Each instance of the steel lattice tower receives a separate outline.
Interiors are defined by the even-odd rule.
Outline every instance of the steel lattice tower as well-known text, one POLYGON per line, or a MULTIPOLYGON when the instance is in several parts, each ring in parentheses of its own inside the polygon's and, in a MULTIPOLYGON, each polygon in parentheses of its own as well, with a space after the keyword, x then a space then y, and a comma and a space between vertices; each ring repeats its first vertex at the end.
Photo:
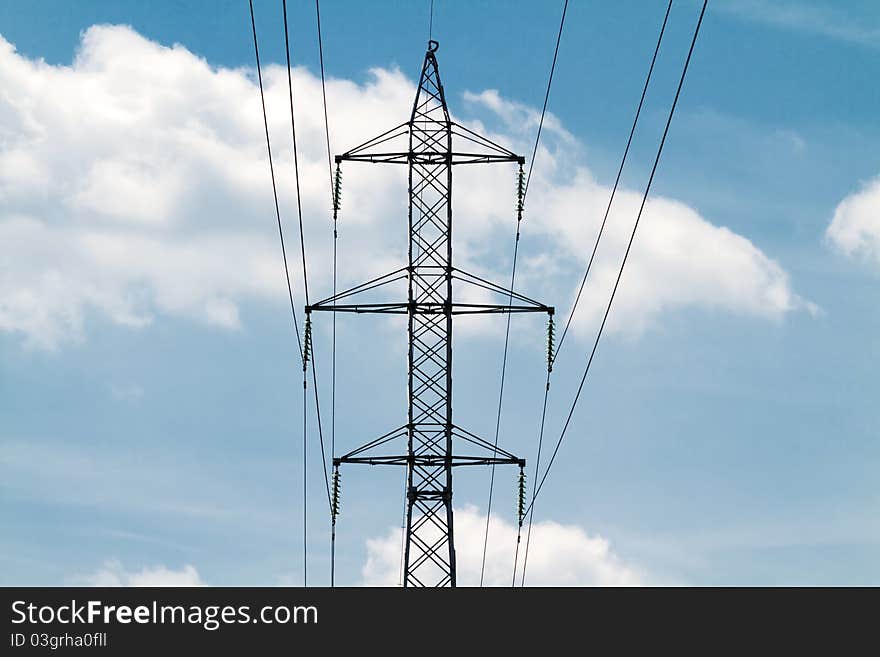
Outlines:
POLYGON ((524 461, 454 424, 452 399, 453 321, 454 315, 517 312, 544 312, 552 315, 554 309, 454 267, 452 256, 452 172, 455 165, 483 163, 518 163, 522 167, 524 158, 451 121, 436 59, 437 42, 431 41, 425 56, 410 120, 335 158, 338 167, 343 160, 404 165, 408 167, 408 261, 407 266, 307 307, 305 311, 406 314, 408 321, 408 404, 406 424, 334 460, 335 469, 342 463, 407 466, 407 504, 403 586, 456 586, 456 562, 453 535, 453 467, 468 465, 514 464, 524 468, 524 461), (407 300, 394 302, 360 302, 355 298, 396 282, 407 283, 407 300), (475 286, 502 299, 506 303, 455 303, 452 290, 459 285, 475 286), (462 454, 459 446, 464 444, 481 452, 476 455, 462 454), (405 454, 392 447, 406 440, 405 454))

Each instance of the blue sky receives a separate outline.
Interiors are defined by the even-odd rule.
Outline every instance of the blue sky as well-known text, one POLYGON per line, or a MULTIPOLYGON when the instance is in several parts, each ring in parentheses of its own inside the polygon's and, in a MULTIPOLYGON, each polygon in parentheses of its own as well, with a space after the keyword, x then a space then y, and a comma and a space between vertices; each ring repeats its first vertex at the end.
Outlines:
MULTIPOLYGON (((256 89, 247 2, 34 2, 0 6, 0 35, 16 49, 3 54, 6 124, 0 140, 0 256, 0 584, 136 581, 137 573, 186 572, 212 584, 302 583, 301 382, 284 296, 256 89), (25 160, 14 150, 21 141, 36 145, 25 160), (194 153, 212 165, 193 166, 194 153)), ((880 266, 880 176, 880 9, 873 3, 717 1, 711 4, 653 189, 654 204, 625 277, 617 326, 605 337, 558 462, 536 506, 544 527, 533 549, 559 565, 536 564, 538 581, 591 583, 856 584, 880 582, 879 447, 877 289, 880 266)), ((614 174, 666 3, 589 3, 571 2, 550 104, 552 118, 524 225, 522 290, 567 312, 597 217, 595 210, 614 174)), ((434 21, 441 72, 453 112, 527 152, 543 94, 561 3, 438 1, 434 21)), ((335 152, 404 120, 427 33, 427 3, 325 2, 322 11, 335 152)), ((402 328, 367 318, 340 320, 338 444, 350 447, 402 423, 405 387, 402 328)), ((402 500, 402 471, 344 470, 338 551, 339 583, 377 582, 390 567, 402 500)), ((403 234, 405 187, 354 165, 346 169, 342 220, 342 278, 352 284, 393 262, 403 234)), ((543 377, 542 325, 515 321, 501 444, 533 460, 543 377)), ((502 344, 499 327, 459 328, 456 355, 456 414, 462 425, 491 438, 502 344)), ((503 281, 509 268, 513 171, 491 179, 492 199, 463 180, 461 255, 503 281)), ((623 185, 632 194, 642 189, 700 6, 677 1, 623 185)), ((548 437, 554 441, 587 354, 592 307, 607 294, 601 274, 591 287, 584 318, 554 374, 548 437)), ((317 50, 312 3, 291 3, 293 54, 305 117, 315 116, 317 50)), ((305 209, 315 288, 326 292, 327 216, 319 139, 303 146, 316 183, 305 209)), ((326 584, 329 547, 317 445, 311 443, 309 464, 310 584, 326 584)), ((515 498, 515 473, 498 472, 495 502, 498 561, 506 559, 515 498)), ((256 1, 263 61, 284 61, 279 2, 256 1)), ((456 481, 457 507, 484 510, 488 472, 463 474, 456 481)), ((282 212, 295 245, 289 162, 283 164, 282 212)), ((270 101, 280 161, 284 161, 284 105, 270 101)), ((321 381, 329 380, 326 325, 316 335, 321 381)), ((624 195, 613 225, 628 229, 632 199, 624 195)), ((620 254, 612 235, 607 270, 620 254)), ((480 513, 461 511, 463 528, 480 513)))

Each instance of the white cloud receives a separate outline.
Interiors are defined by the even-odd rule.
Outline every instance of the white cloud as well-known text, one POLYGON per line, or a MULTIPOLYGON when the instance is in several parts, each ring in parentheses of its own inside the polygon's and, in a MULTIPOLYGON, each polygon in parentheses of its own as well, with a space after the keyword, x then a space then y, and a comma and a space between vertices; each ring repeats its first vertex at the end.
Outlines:
POLYGON ((861 190, 846 197, 836 208, 831 222, 825 234, 835 247, 848 256, 861 256, 873 264, 880 265, 880 176, 864 186, 861 190))
MULTIPOLYGON (((789 312, 800 309, 814 310, 813 306, 794 293, 785 270, 746 238, 726 228, 713 225, 684 203, 656 196, 647 203, 616 300, 610 328, 639 332, 664 311, 693 307, 715 309, 778 320, 789 312)), ((570 184, 560 188, 537 188, 529 204, 542 209, 534 219, 546 234, 560 233, 559 248, 563 255, 582 264, 586 254, 590 253, 607 200, 608 190, 596 183, 587 170, 579 168, 570 184)), ((579 326, 583 328, 600 317, 614 283, 641 199, 638 192, 623 190, 618 192, 591 275, 591 283, 585 288, 579 326)))
MULTIPOLYGON (((645 574, 614 553, 608 540, 599 536, 592 536, 576 525, 565 525, 550 521, 540 521, 533 524, 528 560, 526 584, 534 586, 636 586, 646 584, 645 574)), ((458 582, 459 586, 475 586, 479 584, 486 516, 473 505, 455 510, 454 523, 458 582)), ((369 586, 398 586, 400 577, 401 529, 393 527, 385 536, 367 540, 368 559, 362 570, 363 584, 369 586)), ((511 586, 517 529, 515 525, 495 515, 491 517, 484 586, 511 586)), ((520 572, 524 554, 520 552, 520 572)), ((524 535, 521 546, 525 545, 524 535)))
POLYGON ((825 4, 786 0, 727 0, 716 5, 715 9, 734 14, 750 20, 800 32, 819 35, 836 40, 875 48, 880 47, 880 27, 872 8, 863 16, 858 16, 858 8, 850 7, 843 11, 832 3, 825 4))
POLYGON ((205 586, 196 569, 191 565, 186 565, 178 570, 170 569, 162 565, 146 567, 136 571, 127 571, 119 561, 111 560, 104 563, 101 568, 89 575, 75 577, 71 580, 74 585, 101 587, 186 587, 205 586))
MULTIPOLYGON (((242 326, 241 303, 250 300, 283 304, 286 293, 274 219, 258 91, 252 70, 215 68, 180 46, 163 47, 122 26, 94 26, 86 31, 72 66, 54 66, 22 56, 0 37, 0 211, 0 330, 21 336, 31 346, 51 349, 84 338, 92 316, 137 329, 173 315, 233 330, 242 326)), ((621 292, 611 329, 641 330, 664 312, 687 307, 705 307, 776 319, 806 305, 792 290, 785 271, 746 238, 710 223, 694 209, 669 198, 650 201, 621 292)), ((581 161, 577 140, 552 115, 548 117, 529 196, 524 239, 540 241, 543 256, 525 254, 520 278, 522 291, 563 308, 571 301, 609 192, 581 161)), ((405 179, 399 167, 350 166, 346 171, 341 220, 344 286, 399 267, 404 256, 405 179)), ((480 167, 456 174, 456 251, 465 267, 504 282, 512 237, 514 173, 507 167, 480 167)), ((294 78, 304 210, 314 299, 329 293, 329 190, 319 78, 297 67, 294 78)), ((404 119, 415 89, 413 83, 396 70, 373 69, 365 84, 330 78, 327 90, 334 150, 352 146, 404 119)), ((302 304, 289 125, 285 70, 270 64, 263 74, 295 295, 302 304)), ((465 94, 466 107, 498 127, 488 136, 529 153, 537 111, 487 91, 465 94)), ((578 328, 595 318, 607 294, 638 199, 637 192, 621 191, 578 328)))

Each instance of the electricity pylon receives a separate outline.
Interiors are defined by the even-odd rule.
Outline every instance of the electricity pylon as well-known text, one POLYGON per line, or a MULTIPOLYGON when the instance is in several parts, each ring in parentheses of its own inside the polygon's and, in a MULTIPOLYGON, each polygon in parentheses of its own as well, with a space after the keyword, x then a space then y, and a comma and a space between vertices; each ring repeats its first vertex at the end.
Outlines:
POLYGON ((305 312, 326 311, 407 315, 408 323, 408 400, 407 423, 332 461, 337 471, 340 464, 398 465, 407 467, 407 494, 403 586, 456 586, 456 561, 453 534, 453 467, 469 465, 514 464, 524 469, 525 461, 454 424, 452 399, 453 321, 454 315, 524 312, 554 313, 552 308, 453 266, 452 254, 452 167, 464 164, 518 163, 519 167, 517 212, 522 212, 522 168, 524 158, 452 121, 448 109, 435 54, 439 43, 430 40, 424 60, 411 116, 406 122, 337 157, 337 187, 334 205, 338 205, 339 166, 344 161, 405 165, 408 170, 408 265, 307 307, 305 312), (363 295, 399 281, 407 281, 407 299, 389 302, 360 300, 363 295), (505 303, 462 303, 454 301, 453 290, 460 285, 474 286, 497 297, 505 303), (461 453, 461 446, 466 445, 478 454, 461 453), (405 441, 406 451, 394 447, 405 441))

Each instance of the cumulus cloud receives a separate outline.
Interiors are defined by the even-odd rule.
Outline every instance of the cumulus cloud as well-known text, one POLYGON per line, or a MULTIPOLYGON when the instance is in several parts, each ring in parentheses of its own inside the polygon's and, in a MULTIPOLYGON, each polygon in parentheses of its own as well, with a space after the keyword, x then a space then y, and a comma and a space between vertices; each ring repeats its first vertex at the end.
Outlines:
POLYGON ((72 580, 75 585, 102 587, 184 587, 205 586, 196 569, 189 564, 178 570, 170 569, 162 565, 148 567, 135 571, 127 571, 118 560, 111 560, 104 563, 101 568, 91 574, 76 577, 72 580))
MULTIPOLYGON (((551 521, 541 521, 533 525, 529 552, 526 584, 534 586, 636 586, 646 584, 645 574, 615 554, 608 540, 599 536, 592 536, 576 525, 565 525, 551 521)), ((486 516, 473 505, 455 511, 455 529, 458 584, 462 586, 475 586, 479 584, 486 516)), ((363 584, 369 586, 398 586, 400 581, 401 529, 393 528, 384 536, 367 540, 368 559, 362 570, 363 584)), ((513 566, 517 530, 515 525, 493 514, 490 523, 484 586, 510 586, 513 566)), ((520 567, 524 555, 520 552, 520 567)))
POLYGON ((826 231, 826 235, 833 245, 848 256, 859 256, 876 265, 880 265, 880 176, 864 186, 861 190, 846 197, 836 208, 831 222, 826 231))
MULTIPOLYGON (((616 301, 610 328, 639 332, 664 311, 693 307, 714 309, 778 320, 787 313, 799 309, 814 310, 813 306, 794 293, 785 270, 747 239, 727 228, 712 225, 686 204, 656 196, 648 201, 616 301)), ((535 192, 535 204, 543 209, 537 219, 546 231, 562 231, 568 238, 559 242, 559 247, 570 259, 580 262, 584 253, 590 254, 607 199, 608 191, 596 183, 585 169, 580 169, 562 194, 548 189, 535 192)), ((603 311, 616 276, 641 200, 640 193, 624 190, 618 193, 591 275, 591 284, 585 289, 582 310, 574 327, 585 327, 603 311)))
MULTIPOLYGON (((164 47, 123 26, 95 26, 86 30, 71 66, 54 66, 20 55, 0 37, 0 223, 0 330, 21 336, 28 345, 47 349, 87 337, 86 323, 94 317, 138 330, 171 315, 237 331, 246 321, 240 311, 245 300, 283 304, 285 293, 265 151, 259 96, 252 69, 215 68, 180 45, 164 47)), ((610 328, 641 331, 665 311, 696 306, 772 319, 808 305, 793 292, 785 270, 746 238, 709 222, 692 208, 672 199, 655 198, 650 202, 610 328)), ((551 115, 528 197, 527 230, 541 245, 544 255, 525 254, 520 281, 523 292, 562 307, 570 302, 607 200, 608 189, 596 181, 582 160, 576 139, 551 115)), ((405 180, 401 168, 360 166, 346 174, 341 222, 345 281, 352 284, 400 266, 405 255, 405 180)), ((514 173, 504 167, 478 167, 456 175, 456 251, 463 266, 499 281, 505 280, 513 220, 514 173)), ((329 192, 319 79, 303 67, 293 70, 304 211, 314 297, 323 297, 330 279, 329 192)), ((406 119, 415 84, 398 70, 373 69, 364 83, 330 78, 327 89, 334 150, 344 150, 406 119)), ((298 246, 285 69, 270 64, 263 72, 281 205, 291 252, 298 246)), ((527 153, 538 114, 533 108, 504 99, 497 91, 464 94, 470 126, 527 153)), ((638 193, 622 190, 577 327, 594 319, 608 292, 637 203, 638 193)), ((298 258, 291 258, 294 291, 300 301, 298 258)))

